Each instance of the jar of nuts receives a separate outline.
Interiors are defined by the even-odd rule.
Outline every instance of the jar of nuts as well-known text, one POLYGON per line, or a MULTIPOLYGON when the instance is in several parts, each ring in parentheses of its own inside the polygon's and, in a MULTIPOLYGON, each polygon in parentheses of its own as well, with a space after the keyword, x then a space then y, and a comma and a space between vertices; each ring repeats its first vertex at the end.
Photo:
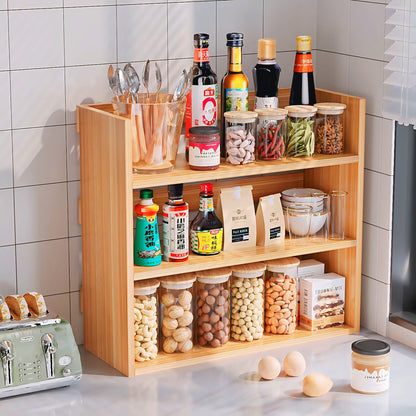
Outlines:
POLYGON ((218 347, 227 343, 229 339, 230 324, 229 317, 229 278, 231 274, 231 269, 227 268, 221 268, 205 271, 197 272, 197 323, 196 328, 198 345, 205 346, 218 347))
POLYGON ((263 334, 264 286, 264 272, 267 266, 263 263, 254 263, 250 264, 237 266, 232 267, 231 292, 231 336, 234 340, 245 341, 251 341, 262 338, 263 334))
POLYGON ((282 259, 274 260, 267 262, 265 302, 265 332, 275 334, 291 334, 295 331, 297 323, 298 296, 297 281, 297 269, 300 262, 298 258, 293 257, 282 259))
POLYGON ((192 326, 194 317, 192 311, 193 289, 193 284, 196 279, 195 273, 189 273, 180 275, 165 277, 159 279, 161 283, 160 292, 160 301, 161 309, 160 313, 161 319, 161 347, 165 353, 183 352, 187 352, 191 350, 193 346, 193 337, 192 326))
POLYGON ((319 103, 314 105, 317 109, 316 124, 315 152, 322 154, 339 154, 344 152, 344 111, 347 105, 340 103, 319 103))
POLYGON ((158 351, 158 341, 157 336, 158 332, 157 311, 158 307, 157 296, 157 289, 160 283, 156 280, 144 280, 135 283, 134 288, 134 335, 135 357, 136 361, 144 361, 156 358, 158 351))

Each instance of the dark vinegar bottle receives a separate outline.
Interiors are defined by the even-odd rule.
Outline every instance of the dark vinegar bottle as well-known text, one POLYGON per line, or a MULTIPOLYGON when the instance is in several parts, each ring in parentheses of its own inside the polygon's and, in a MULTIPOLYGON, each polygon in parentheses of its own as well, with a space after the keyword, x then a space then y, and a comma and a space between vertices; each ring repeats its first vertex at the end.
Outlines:
POLYGON ((291 91, 289 105, 312 105, 316 103, 316 99, 314 82, 313 69, 311 50, 311 38, 308 36, 297 36, 297 47, 291 91))

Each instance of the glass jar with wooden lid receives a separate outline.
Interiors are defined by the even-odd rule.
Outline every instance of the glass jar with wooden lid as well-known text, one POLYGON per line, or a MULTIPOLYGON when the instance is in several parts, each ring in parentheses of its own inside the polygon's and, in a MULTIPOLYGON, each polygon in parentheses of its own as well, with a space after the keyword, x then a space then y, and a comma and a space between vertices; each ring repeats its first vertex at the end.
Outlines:
POLYGON ((194 273, 187 273, 174 276, 170 276, 159 278, 160 282, 160 305, 161 309, 160 313, 161 325, 161 348, 165 353, 186 352, 190 351, 193 346, 193 332, 192 330, 194 318, 193 311, 193 287, 196 277, 194 273))
POLYGON ((232 339, 240 341, 251 341, 262 338, 263 334, 264 312, 264 274, 266 267, 265 263, 254 263, 236 266, 232 266, 231 293, 231 335, 232 339))
POLYGON ((196 315, 198 316, 196 328, 198 344, 202 346, 220 347, 228 342, 230 329, 229 310, 229 278, 232 272, 230 268, 215 269, 197 272, 197 306, 196 315))

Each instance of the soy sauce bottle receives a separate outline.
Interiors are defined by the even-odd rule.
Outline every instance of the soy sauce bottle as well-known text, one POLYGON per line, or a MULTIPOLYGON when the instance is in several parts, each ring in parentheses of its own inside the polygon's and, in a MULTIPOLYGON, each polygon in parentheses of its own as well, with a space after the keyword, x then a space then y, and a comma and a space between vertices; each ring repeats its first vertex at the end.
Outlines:
POLYGON ((291 91, 289 103, 291 105, 312 105, 316 103, 316 99, 314 82, 313 69, 311 50, 311 38, 308 36, 298 36, 296 40, 297 42, 297 50, 295 60, 291 91))

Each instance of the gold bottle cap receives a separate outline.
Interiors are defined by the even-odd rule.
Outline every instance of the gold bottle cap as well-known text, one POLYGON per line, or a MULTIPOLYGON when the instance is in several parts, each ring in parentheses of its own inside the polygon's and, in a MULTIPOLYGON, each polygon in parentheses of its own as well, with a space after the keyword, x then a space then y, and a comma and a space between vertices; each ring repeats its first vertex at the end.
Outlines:
POLYGON ((258 58, 264 60, 274 60, 276 57, 276 41, 273 39, 259 39, 258 42, 258 58))
POLYGON ((311 37, 309 36, 298 36, 296 39, 297 45, 296 49, 300 52, 311 51, 311 37))

